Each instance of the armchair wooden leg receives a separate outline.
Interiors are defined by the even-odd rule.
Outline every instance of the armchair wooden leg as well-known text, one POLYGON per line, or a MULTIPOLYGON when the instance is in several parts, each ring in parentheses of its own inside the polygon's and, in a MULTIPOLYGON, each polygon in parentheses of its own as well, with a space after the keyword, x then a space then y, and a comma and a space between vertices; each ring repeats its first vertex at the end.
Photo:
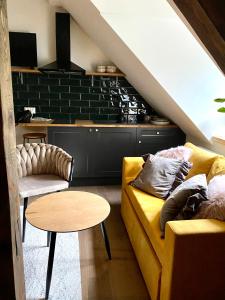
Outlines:
POLYGON ((23 223, 22 238, 22 242, 26 241, 25 240, 25 234, 26 224, 25 211, 27 207, 28 201, 28 197, 25 197, 24 199, 23 214, 23 223))

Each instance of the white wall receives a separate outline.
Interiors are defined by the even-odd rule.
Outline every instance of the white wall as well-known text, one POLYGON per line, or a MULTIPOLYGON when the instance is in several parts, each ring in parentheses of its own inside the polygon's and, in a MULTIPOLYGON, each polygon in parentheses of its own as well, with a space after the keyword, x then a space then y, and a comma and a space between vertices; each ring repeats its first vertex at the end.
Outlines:
MULTIPOLYGON (((22 0, 18 1, 12 0, 7 0, 9 31, 34 32, 37 36, 37 48, 38 62, 39 66, 54 62, 56 53, 55 44, 55 10, 60 11, 60 9, 51 6, 47 0, 37 0, 33 1, 29 0, 22 0)), ((96 65, 101 64, 110 64, 110 61, 104 54, 79 26, 72 18, 71 20, 71 59, 74 63, 78 63, 82 67, 88 71, 95 70, 96 65)))
POLYGON ((132 51, 177 104, 205 135, 210 138, 221 122, 225 126, 225 116, 224 118, 216 112, 216 107, 212 100, 225 95, 225 80, 223 75, 214 62, 205 50, 194 37, 167 1, 163 0, 141 0, 133 2, 126 0, 122 1, 118 0, 105 1, 101 0, 90 0, 100 12, 101 15, 132 51))

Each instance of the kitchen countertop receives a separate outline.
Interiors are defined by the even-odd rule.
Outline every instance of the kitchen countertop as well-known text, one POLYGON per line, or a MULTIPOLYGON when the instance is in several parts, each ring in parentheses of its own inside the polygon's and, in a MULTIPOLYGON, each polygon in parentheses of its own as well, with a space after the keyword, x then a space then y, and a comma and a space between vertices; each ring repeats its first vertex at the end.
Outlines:
POLYGON ((20 123, 16 125, 19 127, 105 127, 105 128, 109 127, 113 127, 118 128, 118 127, 141 128, 161 128, 165 127, 168 128, 172 128, 177 127, 177 126, 173 124, 165 125, 154 125, 147 123, 134 123, 136 124, 130 123, 119 123, 107 121, 102 121, 82 120, 66 120, 60 119, 62 120, 55 120, 51 123, 38 122, 26 123, 20 123))

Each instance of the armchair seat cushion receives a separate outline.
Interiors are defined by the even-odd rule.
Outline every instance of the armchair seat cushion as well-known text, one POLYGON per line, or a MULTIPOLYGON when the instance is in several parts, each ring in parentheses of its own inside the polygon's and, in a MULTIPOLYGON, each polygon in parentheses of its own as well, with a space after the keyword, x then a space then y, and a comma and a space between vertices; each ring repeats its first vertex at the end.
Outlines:
POLYGON ((56 175, 33 175, 29 176, 23 177, 19 179, 19 189, 20 195, 22 198, 39 195, 47 193, 54 192, 65 189, 69 187, 69 182, 56 175))

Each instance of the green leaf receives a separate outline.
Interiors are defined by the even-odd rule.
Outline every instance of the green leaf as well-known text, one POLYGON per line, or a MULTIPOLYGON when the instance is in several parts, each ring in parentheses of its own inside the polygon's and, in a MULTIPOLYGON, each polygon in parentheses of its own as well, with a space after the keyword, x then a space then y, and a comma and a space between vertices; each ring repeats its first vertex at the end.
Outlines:
POLYGON ((217 110, 219 112, 225 113, 225 107, 222 107, 217 110))
POLYGON ((216 102, 220 102, 221 103, 225 102, 225 98, 218 98, 213 100, 216 102))

